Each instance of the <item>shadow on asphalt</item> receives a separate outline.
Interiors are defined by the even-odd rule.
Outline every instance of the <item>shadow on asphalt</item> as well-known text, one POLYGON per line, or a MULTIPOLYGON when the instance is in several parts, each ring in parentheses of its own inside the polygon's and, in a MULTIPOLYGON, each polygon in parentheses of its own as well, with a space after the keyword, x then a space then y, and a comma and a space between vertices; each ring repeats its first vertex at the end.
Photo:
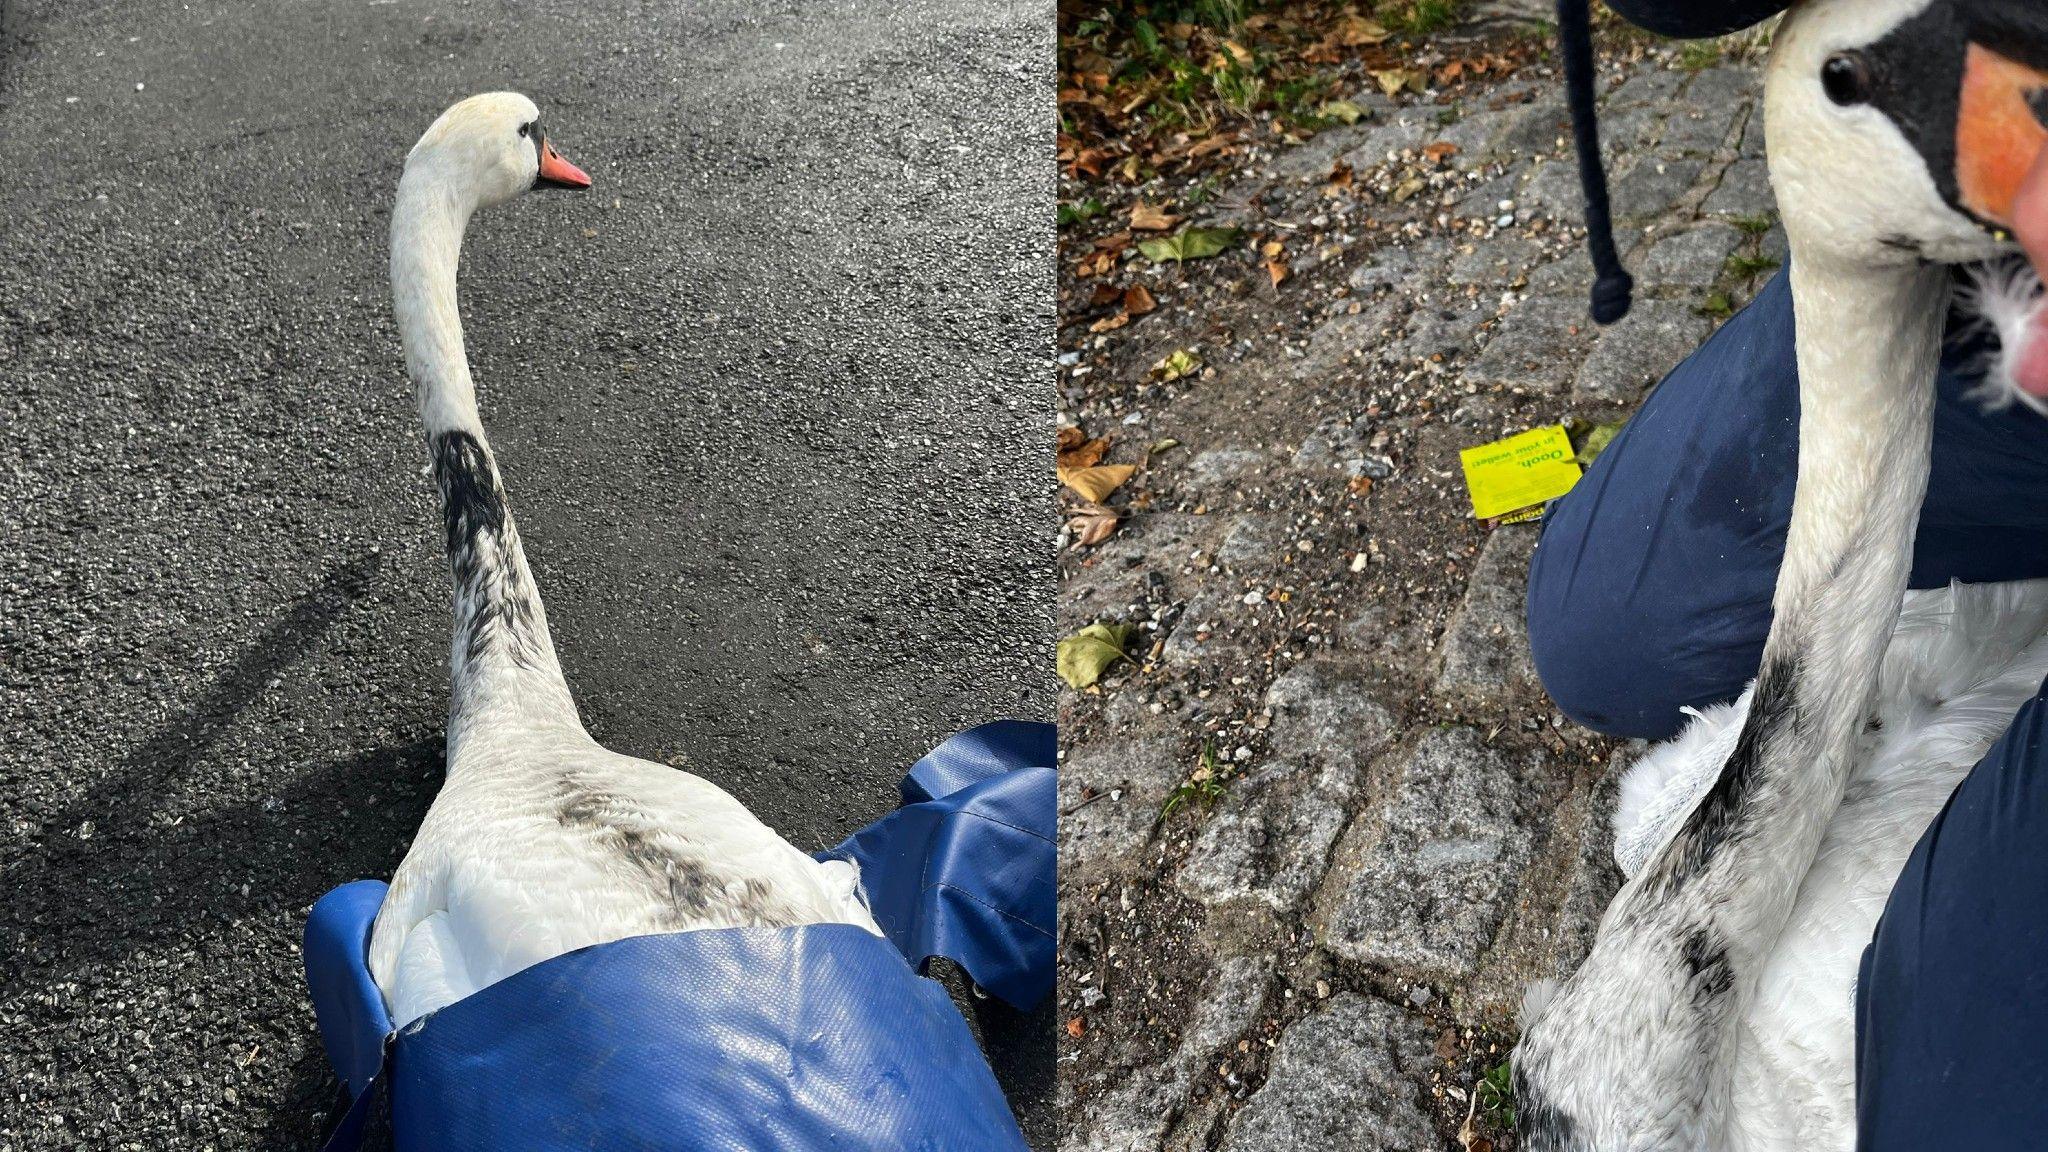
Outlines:
MULTIPOLYGON (((438 742, 367 752, 339 763, 276 774, 279 790, 261 803, 222 806, 189 818, 165 818, 161 798, 213 746, 278 674, 305 654, 325 631, 368 590, 378 559, 365 556, 338 566, 260 638, 202 698, 99 780, 93 788, 45 822, 42 847, 0 872, 0 889, 10 893, 13 917, 41 929, 24 950, 0 960, 0 980, 14 995, 118 965, 140 949, 185 933, 197 922, 238 920, 260 906, 308 906, 334 874, 331 856, 312 868, 290 844, 294 814, 348 801, 364 780, 417 780, 421 764, 439 760, 438 742), (263 887, 243 893, 244 876, 261 876, 263 887)), ((355 843, 397 845, 423 815, 430 795, 400 796, 400 803, 364 807, 349 838, 355 843)))
MULTIPOLYGON (((253 925, 287 923, 294 939, 307 907, 337 883, 361 876, 388 876, 402 857, 441 780, 443 746, 439 736, 366 751, 344 759, 267 773, 272 791, 260 802, 217 806, 191 818, 165 819, 160 798, 202 760, 284 671, 317 647, 330 627, 374 589, 380 558, 366 554, 336 566, 254 642, 200 700, 164 726, 93 788, 45 823, 42 849, 0 872, 0 889, 11 893, 13 919, 36 930, 23 950, 0 959, 0 982, 17 998, 73 982, 90 987, 100 975, 129 965, 141 953, 173 945, 198 931, 245 933, 250 948, 275 948, 275 936, 253 925), (322 834, 317 847, 300 842, 293 832, 310 828, 322 834)), ((956 996, 1014 1109, 1026 1123, 1049 1116, 1053 1050, 1043 1041, 1055 1025, 1052 1002, 1027 1015, 993 1000, 956 996)), ((339 1115, 340 1087, 317 1044, 302 1050, 284 1079, 287 1106, 274 1114, 269 1134, 278 1147, 317 1147, 339 1115)), ((1047 1147, 1052 1134, 1033 1132, 1033 1144, 1047 1147)))

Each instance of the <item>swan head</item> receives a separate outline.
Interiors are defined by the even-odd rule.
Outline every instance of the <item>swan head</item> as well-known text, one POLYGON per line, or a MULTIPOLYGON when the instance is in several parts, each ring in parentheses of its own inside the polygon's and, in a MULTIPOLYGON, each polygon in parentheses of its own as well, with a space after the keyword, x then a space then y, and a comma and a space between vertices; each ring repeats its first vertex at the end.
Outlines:
POLYGON ((591 178, 556 152, 543 129, 538 108, 528 97, 510 91, 474 95, 451 106, 434 121, 407 156, 406 176, 435 179, 475 208, 501 204, 532 188, 588 189, 591 178))
POLYGON ((2036 18, 2002 11, 2033 7, 2024 0, 1805 0, 1788 13, 1777 35, 1766 72, 1765 117, 1772 182, 1798 260, 1826 259, 1844 268, 1902 263, 1973 264, 2010 252, 2011 211, 2023 177, 2048 140, 2048 39, 2036 18))

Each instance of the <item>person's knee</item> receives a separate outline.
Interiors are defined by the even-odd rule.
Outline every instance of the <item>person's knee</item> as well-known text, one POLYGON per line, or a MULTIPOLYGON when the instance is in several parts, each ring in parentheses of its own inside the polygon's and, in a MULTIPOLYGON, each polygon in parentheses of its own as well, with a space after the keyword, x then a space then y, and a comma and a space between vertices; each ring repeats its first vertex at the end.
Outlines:
POLYGON ((1578 724, 1610 735, 1658 738, 1669 733, 1644 730, 1644 678, 1632 666, 1630 636, 1642 634, 1625 620, 1618 620, 1612 605, 1591 603, 1571 595, 1571 589, 1548 587, 1540 564, 1532 568, 1527 613, 1527 629, 1535 668, 1541 684, 1561 712, 1578 724))

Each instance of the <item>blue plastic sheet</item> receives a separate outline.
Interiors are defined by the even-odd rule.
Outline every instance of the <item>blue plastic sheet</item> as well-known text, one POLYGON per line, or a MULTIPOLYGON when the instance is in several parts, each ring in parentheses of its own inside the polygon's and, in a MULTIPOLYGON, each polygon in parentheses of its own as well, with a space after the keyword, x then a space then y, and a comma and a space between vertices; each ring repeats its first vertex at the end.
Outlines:
POLYGON ((1023 1007, 1043 996, 1052 983, 1054 744, 1051 726, 1000 721, 956 736, 917 764, 903 783, 904 806, 827 854, 855 859, 886 940, 847 925, 714 930, 635 937, 573 952, 533 966, 394 1033, 366 966, 367 940, 385 885, 367 880, 337 888, 315 905, 306 933, 307 974, 324 1045, 355 1102, 328 1145, 337 1151, 373 1143, 440 1152, 581 1149, 733 1150, 980 1150, 1021 1152, 1025 1147, 1001 1091, 944 989, 912 970, 936 954, 954 959, 986 988, 1023 1007))
POLYGON ((893 943, 920 969, 930 957, 943 956, 958 962, 979 985, 1020 1009, 1029 1010, 1051 991, 1055 970, 1056 742, 1052 726, 1004 720, 955 735, 914 766, 901 785, 904 807, 856 834, 827 855, 857 862, 869 906, 893 943))

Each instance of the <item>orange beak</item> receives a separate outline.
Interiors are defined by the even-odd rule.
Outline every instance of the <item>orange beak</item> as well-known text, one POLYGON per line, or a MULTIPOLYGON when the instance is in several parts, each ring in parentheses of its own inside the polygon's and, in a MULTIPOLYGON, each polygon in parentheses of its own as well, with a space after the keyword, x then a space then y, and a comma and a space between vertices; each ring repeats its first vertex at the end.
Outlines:
POLYGON ((2008 229, 2014 226, 2014 204, 2025 178, 2048 143, 2048 129, 2034 110, 2048 105, 2048 75, 1974 43, 1967 47, 1961 96, 1958 111, 1956 165, 1957 189, 1963 207, 1983 220, 2008 229))
POLYGON ((576 190, 588 189, 592 184, 591 178, 582 170, 555 151, 552 144, 543 137, 540 143, 540 156, 536 184, 576 190))

